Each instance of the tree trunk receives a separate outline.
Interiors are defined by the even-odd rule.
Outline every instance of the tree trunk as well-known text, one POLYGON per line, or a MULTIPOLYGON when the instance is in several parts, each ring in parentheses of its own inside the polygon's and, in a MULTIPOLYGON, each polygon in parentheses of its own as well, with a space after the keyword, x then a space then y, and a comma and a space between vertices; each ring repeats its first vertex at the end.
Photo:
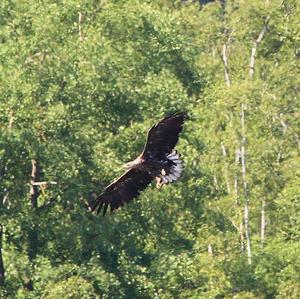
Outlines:
POLYGON ((252 261, 251 242, 250 235, 249 212, 249 205, 248 190, 246 174, 246 159, 245 146, 246 142, 245 123, 245 107, 243 103, 241 105, 241 113, 242 141, 241 152, 242 174, 243 188, 244 210, 244 219, 245 231, 246 241, 247 253, 248 263, 249 265, 253 262, 252 261))
MULTIPOLYGON (((32 225, 30 228, 28 235, 28 248, 27 252, 30 265, 29 266, 29 274, 27 278, 24 283, 24 288, 29 291, 33 291, 33 283, 31 277, 33 272, 38 249, 38 232, 36 224, 34 219, 32 219, 32 225)), ((38 198, 40 193, 39 190, 39 186, 33 183, 40 181, 40 171, 37 160, 32 160, 32 170, 30 184, 31 182, 30 193, 30 202, 33 215, 38 206, 38 198)))
POLYGON ((236 166, 236 173, 234 179, 234 187, 233 185, 235 199, 237 211, 239 222, 239 234, 241 249, 242 253, 245 249, 244 232, 243 216, 242 213, 241 204, 239 198, 239 185, 237 169, 239 164, 241 153, 240 149, 238 148, 236 151, 236 156, 235 160, 236 166))
POLYGON ((261 247, 263 250, 265 238, 265 227, 266 223, 265 218, 265 200, 266 199, 262 198, 261 205, 261 229, 260 233, 261 247))
POLYGON ((227 190, 228 194, 231 194, 230 181, 229 182, 228 169, 227 156, 227 152, 225 147, 223 143, 221 145, 222 152, 224 159, 224 174, 227 190))
MULTIPOLYGON (((2 223, 0 223, 0 287, 5 285, 5 270, 3 258, 3 235, 3 229, 4 227, 2 223)), ((2 191, 5 191, 3 192, 4 194, 3 198, 0 202, 0 208, 3 210, 7 195, 7 191, 4 187, 4 190, 0 190, 0 195, 2 198, 2 191)), ((2 179, 4 177, 6 168, 4 165, 0 170, 0 179, 2 179)))
POLYGON ((270 20, 270 18, 271 17, 267 16, 264 23, 263 27, 257 39, 253 42, 253 46, 251 50, 251 53, 249 67, 249 71, 250 79, 252 79, 254 74, 255 66, 255 61, 257 49, 263 38, 268 28, 268 24, 270 20))
MULTIPOLYGON (((251 246, 250 240, 249 217, 249 211, 248 206, 249 200, 247 195, 247 191, 246 172, 245 166, 242 166, 243 168, 244 195, 244 200, 245 204, 244 208, 245 230, 247 242, 248 263, 251 264, 251 246)), ((257 49, 267 31, 270 19, 270 15, 265 18, 264 24, 260 33, 256 40, 253 43, 251 51, 249 67, 249 73, 250 79, 253 79, 255 68, 255 62, 257 49)), ((261 209, 261 247, 263 248, 264 237, 265 231, 265 202, 263 198, 261 209)), ((242 103, 241 114, 242 127, 243 134, 242 151, 245 151, 245 134, 244 111, 244 107, 242 103)), ((245 153, 243 153, 242 162, 243 160, 245 165, 245 153)), ((268 1, 266 1, 267 6, 268 5, 268 1)))
POLYGON ((84 19, 84 14, 83 16, 82 12, 79 12, 78 23, 79 39, 82 42, 84 39, 82 28, 84 19))
POLYGON ((4 286, 5 282, 5 271, 3 259, 2 252, 2 248, 3 232, 3 226, 4 225, 0 224, 0 287, 3 286, 4 286))
POLYGON ((224 75, 227 86, 230 86, 231 84, 231 80, 230 80, 228 64, 227 51, 228 47, 227 44, 224 44, 222 48, 222 58, 224 66, 224 75))

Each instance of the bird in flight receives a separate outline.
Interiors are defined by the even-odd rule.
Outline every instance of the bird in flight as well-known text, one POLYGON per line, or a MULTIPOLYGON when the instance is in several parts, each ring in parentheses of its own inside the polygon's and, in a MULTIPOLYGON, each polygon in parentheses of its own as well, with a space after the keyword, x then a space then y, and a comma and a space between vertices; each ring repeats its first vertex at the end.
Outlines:
POLYGON ((176 181, 180 176, 183 168, 180 156, 175 149, 177 143, 186 117, 186 112, 176 112, 164 118, 160 121, 152 126, 148 132, 146 143, 142 153, 134 160, 124 165, 126 172, 107 186, 101 194, 95 198, 91 206, 91 211, 97 211, 98 215, 103 208, 103 216, 105 215, 109 205, 111 212, 129 202, 134 198, 139 196, 140 192, 143 191, 155 178, 157 188, 160 188, 164 185, 176 181))

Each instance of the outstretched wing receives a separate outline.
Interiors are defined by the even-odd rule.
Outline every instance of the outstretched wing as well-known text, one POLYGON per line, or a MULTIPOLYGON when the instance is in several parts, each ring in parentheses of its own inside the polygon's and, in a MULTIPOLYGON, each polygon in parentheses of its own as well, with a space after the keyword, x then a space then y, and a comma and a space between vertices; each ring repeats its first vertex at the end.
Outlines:
POLYGON ((186 118, 186 112, 178 112, 166 117, 156 124, 152 126, 148 133, 147 140, 142 154, 145 158, 149 158, 154 157, 158 155, 165 154, 169 154, 178 142, 179 136, 182 130, 182 127, 186 118))
POLYGON ((137 169, 130 169, 104 189, 104 190, 95 200, 92 206, 92 211, 97 210, 98 215, 103 207, 103 216, 105 215, 109 204, 111 212, 121 206, 125 203, 127 203, 140 194, 150 183, 153 178, 152 178, 148 172, 144 172, 137 169))

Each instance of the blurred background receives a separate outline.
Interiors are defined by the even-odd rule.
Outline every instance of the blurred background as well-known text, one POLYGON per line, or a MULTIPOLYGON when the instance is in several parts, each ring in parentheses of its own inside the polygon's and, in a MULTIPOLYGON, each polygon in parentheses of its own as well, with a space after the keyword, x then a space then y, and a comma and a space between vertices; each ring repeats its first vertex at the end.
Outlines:
POLYGON ((0 8, 0 298, 196 298, 283 298, 300 298, 300 113, 299 109, 300 5, 297 0, 251 1, 173 1, 169 0, 141 1, 59 0, 55 1, 1 0, 0 8), (91 190, 99 193, 113 179, 122 173, 121 165, 141 153, 149 127, 167 114, 185 109, 189 116, 177 148, 183 157, 185 168, 181 181, 157 190, 154 183, 136 200, 112 214, 96 217, 87 210, 91 190))

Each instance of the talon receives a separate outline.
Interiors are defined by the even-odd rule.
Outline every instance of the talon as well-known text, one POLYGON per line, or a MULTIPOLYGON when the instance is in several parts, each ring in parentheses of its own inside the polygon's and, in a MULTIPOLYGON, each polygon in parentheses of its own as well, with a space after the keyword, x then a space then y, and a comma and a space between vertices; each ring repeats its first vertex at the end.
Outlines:
POLYGON ((157 182, 156 187, 159 189, 162 185, 162 179, 159 177, 155 177, 155 178, 157 182))
POLYGON ((166 171, 163 169, 162 168, 161 172, 163 176, 166 175, 166 171))

